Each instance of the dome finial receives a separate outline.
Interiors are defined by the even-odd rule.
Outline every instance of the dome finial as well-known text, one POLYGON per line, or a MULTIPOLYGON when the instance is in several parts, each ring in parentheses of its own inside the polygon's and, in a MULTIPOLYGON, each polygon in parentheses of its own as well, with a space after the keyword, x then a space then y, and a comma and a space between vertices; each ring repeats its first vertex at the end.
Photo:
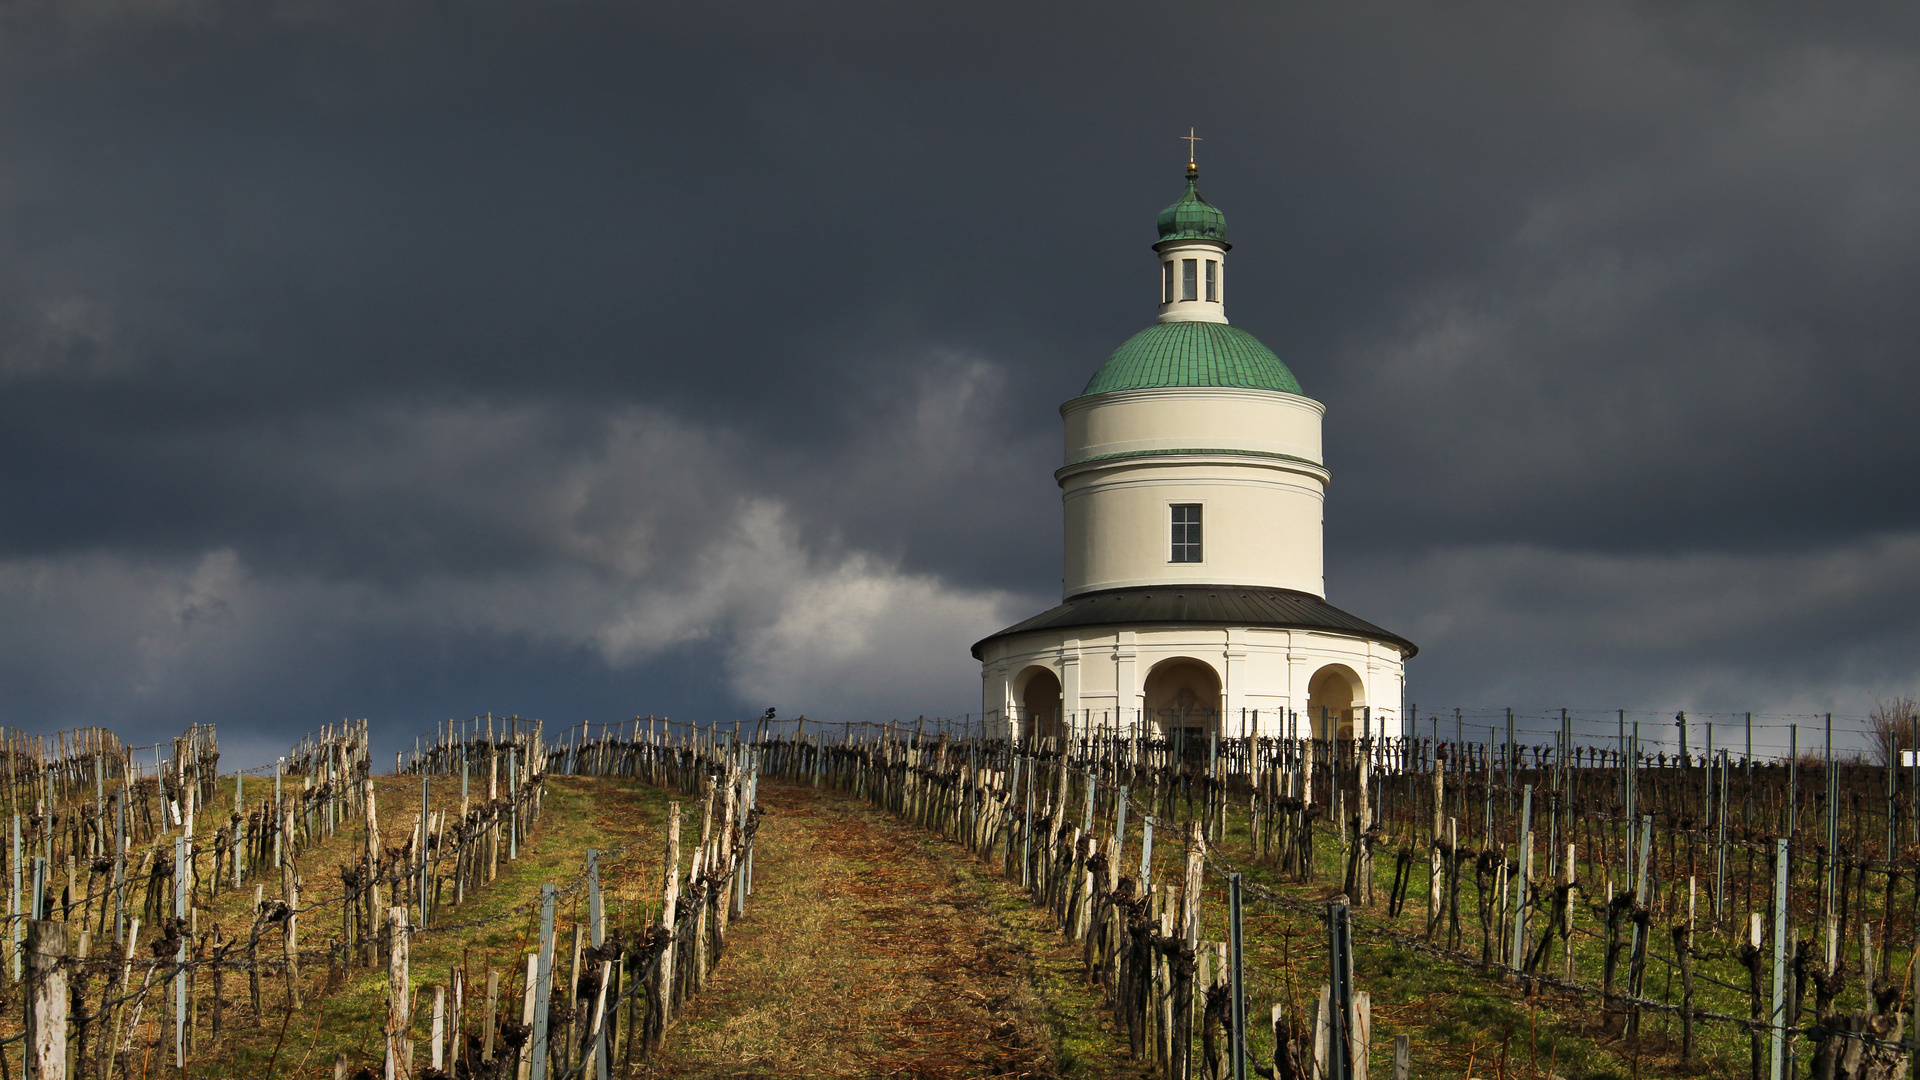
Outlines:
POLYGON ((1190 143, 1186 174, 1186 190, 1180 199, 1161 213, 1158 220, 1159 244, 1176 240, 1199 239, 1218 242, 1223 250, 1227 250, 1224 215, 1201 196, 1197 186, 1197 163, 1194 156, 1196 142, 1205 141, 1190 128, 1189 135, 1178 137, 1190 143))

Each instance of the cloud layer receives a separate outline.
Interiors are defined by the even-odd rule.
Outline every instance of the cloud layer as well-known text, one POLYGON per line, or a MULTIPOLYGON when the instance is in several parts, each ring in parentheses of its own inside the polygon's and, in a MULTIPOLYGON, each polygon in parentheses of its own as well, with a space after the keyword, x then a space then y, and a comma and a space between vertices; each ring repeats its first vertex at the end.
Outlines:
MULTIPOLYGON (((313 506, 312 518, 350 511, 314 536, 272 537, 252 559, 233 546, 140 556, 108 551, 24 557, 0 563, 0 607, 13 614, 0 651, 16 701, 146 731, 209 706, 268 718, 284 686, 334 685, 339 671, 365 671, 387 649, 430 668, 436 646, 573 655, 615 672, 675 657, 704 666, 733 701, 777 704, 788 714, 886 716, 917 708, 938 713, 977 709, 977 676, 965 649, 1037 601, 1002 589, 972 588, 918 571, 800 519, 789 501, 809 480, 787 475, 779 493, 754 476, 754 455, 695 425, 632 406, 600 414, 468 404, 380 412, 338 425, 261 435, 254 453, 277 464, 271 479, 313 506)), ((869 446, 872 453, 911 460, 920 441, 916 425, 913 446, 869 446)), ((966 391, 943 383, 929 392, 949 398, 966 391)), ((831 490, 838 479, 813 477, 812 486, 831 490)))
POLYGON ((1329 581, 1333 600, 1423 643, 1410 677, 1419 702, 1856 712, 1913 686, 1918 451, 1910 434, 1920 335, 1920 26, 1911 12, 1707 3, 1352 9, 1219 4, 1197 45, 1170 41, 1165 7, 811 5, 729 4, 672 10, 599 4, 30 0, 0 12, 0 604, 6 722, 37 729, 99 720, 156 732, 199 718, 265 746, 340 715, 373 715, 393 737, 470 709, 516 710, 565 723, 663 710, 712 718, 781 710, 859 719, 978 708, 969 641, 1051 602, 1059 578, 1058 406, 1152 312, 1151 217, 1178 193, 1183 130, 1200 126, 1203 190, 1227 212, 1235 244, 1231 317, 1273 347, 1329 409, 1329 581), (1169 93, 1167 58, 1183 46, 1205 53, 1206 74, 1169 93))

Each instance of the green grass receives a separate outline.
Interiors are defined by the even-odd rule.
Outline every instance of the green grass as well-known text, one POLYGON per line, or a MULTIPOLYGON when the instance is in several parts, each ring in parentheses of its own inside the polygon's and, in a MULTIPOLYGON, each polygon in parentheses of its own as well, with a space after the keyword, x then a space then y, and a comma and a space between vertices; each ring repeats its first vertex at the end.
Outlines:
MULTIPOLYGON (((588 847, 608 852, 624 843, 632 845, 625 856, 602 858, 601 876, 611 932, 645 920, 659 882, 666 794, 626 782, 552 776, 541 818, 516 862, 507 859, 504 841, 497 880, 469 892, 465 905, 444 905, 427 928, 415 931, 411 941, 412 1027, 418 1065, 426 1064, 433 985, 448 986, 454 966, 465 969, 468 1029, 477 1031, 484 1018, 486 975, 489 968, 502 971, 501 1012, 519 1019, 526 956, 536 945, 540 885, 563 884, 582 874, 588 847)), ((331 1077, 335 1053, 346 1053, 349 1068, 378 1067, 387 1007, 387 968, 308 966, 302 973, 303 1009, 286 1021, 284 980, 263 977, 263 1018, 252 1016, 243 972, 225 979, 225 1030, 219 1043, 209 1044, 205 1025, 211 1009, 211 978, 200 976, 200 1044, 192 1060, 212 1075, 271 1075, 331 1077)), ((358 819, 344 823, 333 839, 302 853, 296 863, 305 882, 302 902, 343 891, 334 868, 364 851, 364 827, 358 819)), ((417 816, 419 784, 416 777, 378 777, 383 839, 391 846, 417 816)), ((243 936, 250 924, 251 880, 240 890, 225 890, 202 918, 243 936)), ((565 979, 573 926, 585 924, 585 891, 564 898, 556 915, 556 983, 565 979)), ((342 934, 340 906, 334 905, 303 915, 300 936, 303 951, 324 947, 342 934)), ((152 994, 136 1045, 160 1036, 171 1007, 152 994)), ((436 778, 431 796, 436 807, 458 803, 459 779, 436 778)), ((690 823, 697 838, 697 802, 690 823)), ((274 896, 277 877, 264 882, 274 896)), ((274 952, 263 939, 263 957, 274 952)), ((140 1062, 131 1075, 147 1071, 140 1062)))
MULTIPOLYGON (((1619 1038, 1619 1020, 1604 1028, 1597 998, 1536 987, 1530 996, 1495 972, 1477 968, 1480 936, 1471 866, 1461 884, 1461 949, 1471 960, 1434 957, 1398 944, 1390 935, 1421 935, 1426 923, 1427 861, 1419 845, 1404 911, 1396 921, 1385 919, 1397 845, 1383 841, 1375 849, 1374 874, 1378 903, 1356 910, 1355 967, 1357 988, 1371 994, 1374 1020, 1371 1066, 1389 1076, 1394 1035, 1409 1035, 1418 1075, 1442 1077, 1493 1075, 1503 1068, 1507 1076, 1557 1075, 1574 1080, 1611 1080, 1639 1075, 1744 1074, 1748 1061, 1748 1034, 1733 1024, 1696 1021, 1694 1059, 1684 1071, 1679 1064, 1680 1024, 1677 1015, 1646 1011, 1638 1041, 1619 1038)), ((1327 969, 1326 929, 1316 905, 1339 893, 1347 866, 1338 840, 1321 821, 1316 833, 1315 882, 1296 884, 1251 857, 1245 812, 1228 809, 1225 832, 1212 846, 1214 858, 1242 870, 1247 882, 1316 906, 1309 912, 1249 897, 1243 910, 1249 985, 1256 1017, 1272 1002, 1288 1003, 1304 1018, 1311 1019, 1327 969)), ((1702 927, 1695 932, 1696 970, 1743 986, 1746 971, 1726 958, 1728 944, 1702 927)), ((1185 866, 1179 831, 1156 830, 1155 876, 1162 883, 1179 881, 1185 866)), ((1226 940, 1226 887, 1210 872, 1202 912, 1203 940, 1226 940)), ((1605 941, 1575 931, 1573 942, 1578 982, 1598 986, 1605 941)), ((1696 978, 1695 1007, 1744 1017, 1748 998, 1696 978)), ((1666 988, 1666 966, 1649 959, 1645 996, 1660 1000, 1666 988)), ((1576 913, 1576 927, 1604 933, 1585 896, 1576 913)), ((1265 1061, 1273 1049, 1262 1022, 1249 1042, 1265 1061)), ((1672 954, 1665 922, 1655 922, 1653 951, 1672 954)), ((1138 867, 1139 839, 1135 831, 1121 865, 1138 867)), ((1564 958, 1557 945, 1544 974, 1563 973, 1564 958)), ((1531 930, 1545 923, 1549 909, 1535 908, 1529 916, 1531 930)), ((1500 960, 1509 948, 1496 937, 1493 954, 1500 960)), ((1670 991, 1675 1005, 1681 998, 1677 975, 1670 991)), ((1624 960, 1615 987, 1624 989, 1624 960)), ((1435 943, 1445 940, 1444 920, 1435 943)))

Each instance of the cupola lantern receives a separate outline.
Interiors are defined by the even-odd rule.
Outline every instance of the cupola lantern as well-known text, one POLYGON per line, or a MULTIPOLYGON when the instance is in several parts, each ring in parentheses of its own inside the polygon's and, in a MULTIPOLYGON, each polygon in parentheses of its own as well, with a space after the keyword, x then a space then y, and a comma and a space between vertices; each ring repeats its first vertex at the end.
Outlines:
POLYGON ((1232 246, 1226 241, 1225 215, 1205 200, 1197 188, 1198 166, 1189 159, 1186 190, 1179 200, 1162 211, 1158 219, 1159 239, 1153 246, 1160 258, 1159 322, 1194 321, 1227 323, 1224 307, 1224 254, 1232 246))

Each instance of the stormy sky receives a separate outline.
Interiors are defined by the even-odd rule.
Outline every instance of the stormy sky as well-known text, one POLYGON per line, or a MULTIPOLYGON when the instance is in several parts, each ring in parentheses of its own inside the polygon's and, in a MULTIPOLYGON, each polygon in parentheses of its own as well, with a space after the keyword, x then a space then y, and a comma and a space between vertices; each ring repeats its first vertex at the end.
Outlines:
POLYGON ((979 709, 972 640, 1058 601, 1060 405, 1154 310, 1153 216, 1179 194, 1187 126, 1199 128, 1203 192, 1226 212, 1234 247, 1229 317, 1273 347, 1327 410, 1329 599, 1421 643, 1409 680, 1420 707, 1548 709, 1861 714, 1920 685, 1920 369, 1920 20, 1909 7, 1783 4, 1313 5, 476 2, 397 0, 13 0, 0 14, 0 723, 33 731, 105 723, 139 742, 211 720, 239 758, 343 716, 368 716, 391 745, 445 717, 511 711, 561 724, 634 716, 878 719, 979 709))

